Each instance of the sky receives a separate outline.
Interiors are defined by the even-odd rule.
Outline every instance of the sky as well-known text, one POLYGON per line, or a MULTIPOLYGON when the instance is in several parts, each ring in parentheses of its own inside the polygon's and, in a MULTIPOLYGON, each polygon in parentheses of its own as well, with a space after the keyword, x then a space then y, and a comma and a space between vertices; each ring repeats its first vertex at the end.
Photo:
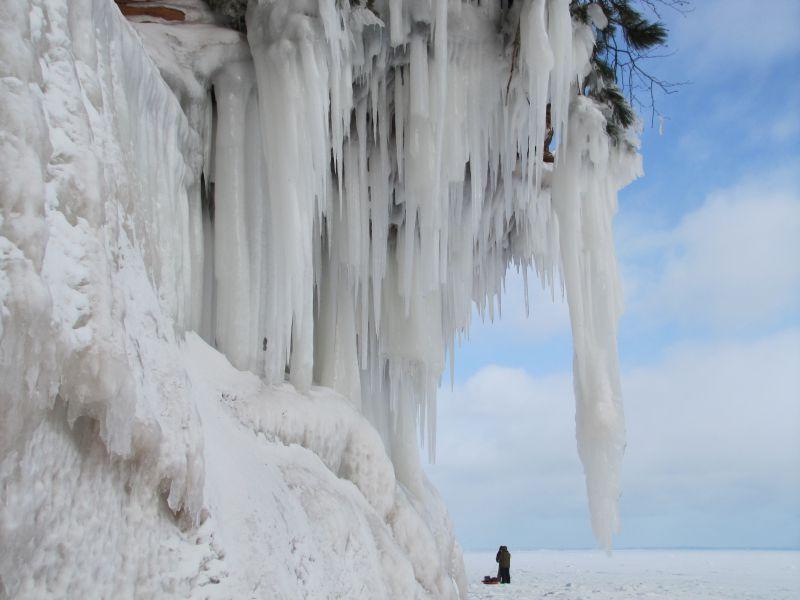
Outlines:
MULTIPOLYGON (((626 301, 619 339, 628 444, 622 471, 621 528, 615 547, 800 548, 800 35, 800 3, 795 0, 696 0, 691 14, 661 13, 670 31, 670 57, 652 61, 648 67, 665 80, 690 82, 673 94, 656 98, 664 132, 646 122, 642 137, 645 176, 622 191, 614 230, 626 301)), ((493 549, 502 543, 517 549, 593 547, 583 475, 576 449, 571 371, 572 349, 567 309, 561 298, 537 291, 529 319, 524 316, 521 279, 511 275, 499 323, 474 323, 469 340, 457 351, 454 388, 447 382, 439 393, 437 461, 425 469, 446 502, 460 542, 466 550, 493 549)))

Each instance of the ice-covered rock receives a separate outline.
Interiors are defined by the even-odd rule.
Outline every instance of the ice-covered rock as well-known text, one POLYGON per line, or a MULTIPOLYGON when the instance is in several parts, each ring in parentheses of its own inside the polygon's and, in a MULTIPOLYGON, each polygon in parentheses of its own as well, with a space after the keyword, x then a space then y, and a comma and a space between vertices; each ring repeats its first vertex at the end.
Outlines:
POLYGON ((573 84, 588 71, 593 29, 571 20, 567 1, 488 2, 377 0, 368 7, 335 0, 250 0, 246 35, 221 26, 199 0, 179 0, 183 23, 128 23, 111 0, 27 0, 0 5, 0 597, 118 596, 456 598, 465 594, 462 560, 443 504, 420 468, 418 438, 435 450, 436 392, 446 361, 468 329, 474 305, 488 319, 498 310, 505 272, 512 266, 567 294, 574 333, 578 439, 596 535, 607 546, 618 520, 616 502, 624 435, 616 350, 616 325, 621 307, 611 232, 617 190, 640 170, 637 154, 607 139, 603 114, 573 84), (558 143, 554 167, 542 162, 548 102, 558 143))

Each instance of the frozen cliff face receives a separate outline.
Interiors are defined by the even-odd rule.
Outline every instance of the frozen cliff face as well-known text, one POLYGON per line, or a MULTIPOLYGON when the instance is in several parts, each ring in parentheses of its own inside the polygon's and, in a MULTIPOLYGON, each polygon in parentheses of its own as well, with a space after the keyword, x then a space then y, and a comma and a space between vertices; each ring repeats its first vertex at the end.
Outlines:
POLYGON ((185 24, 127 23, 111 0, 30 0, 0 5, 0 597, 120 596, 454 598, 464 594, 463 566, 445 509, 420 468, 418 435, 434 453, 436 387, 457 340, 467 334, 473 305, 493 317, 508 266, 535 272, 543 284, 565 290, 569 302, 575 342, 576 420, 595 533, 606 546, 617 521, 618 471, 624 440, 615 343, 620 303, 611 232, 617 189, 638 172, 637 155, 608 141, 603 114, 572 85, 586 71, 594 36, 589 26, 572 23, 566 0, 485 3, 376 0, 370 9, 344 1, 252 0, 246 13, 247 36, 219 26, 196 0, 179 0, 193 17, 185 24), (546 104, 550 103, 558 144, 554 168, 542 162, 546 104), (518 51, 512 50, 516 22, 521 33, 518 51))
POLYGON ((5 4, 0 8, 2 125, 0 206, 0 302, 0 598, 95 597, 361 597, 456 598, 463 587, 463 566, 444 507, 428 484, 413 495, 398 482, 380 436, 349 401, 329 390, 315 388, 302 397, 290 387, 270 388, 252 375, 240 372, 187 329, 202 329, 203 299, 215 258, 225 267, 225 254, 216 254, 203 177, 212 155, 207 150, 223 109, 212 115, 205 84, 223 61, 238 64, 218 74, 220 88, 249 68, 235 62, 250 54, 240 35, 209 25, 198 25, 193 36, 178 32, 168 45, 154 24, 148 46, 175 90, 169 89, 136 33, 107 0, 45 1, 5 4))
POLYGON ((144 594, 169 586, 179 553, 158 543, 167 538, 177 547, 185 542, 175 523, 183 517, 191 523, 202 507, 202 432, 196 410, 188 400, 189 385, 176 337, 188 308, 190 269, 189 193, 197 185, 191 149, 201 142, 114 5, 99 2, 13 2, 0 7, 2 47, 0 178, 0 286, 2 330, 0 341, 0 591, 12 597, 109 594, 117 587, 124 596, 138 586, 144 594), (137 561, 126 560, 123 548, 151 548, 137 561))

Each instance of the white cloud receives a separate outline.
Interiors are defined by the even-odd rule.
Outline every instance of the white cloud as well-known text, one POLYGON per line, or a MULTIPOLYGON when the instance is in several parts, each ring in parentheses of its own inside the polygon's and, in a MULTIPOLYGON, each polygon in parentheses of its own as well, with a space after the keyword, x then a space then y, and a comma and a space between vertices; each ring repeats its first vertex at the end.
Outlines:
POLYGON ((549 451, 565 437, 572 437, 574 428, 574 408, 572 403, 571 378, 565 374, 535 379, 523 370, 490 365, 483 368, 453 391, 443 390, 439 394, 440 423, 437 455, 441 466, 451 468, 470 468, 483 466, 487 471, 483 475, 499 474, 509 468, 517 470, 535 460, 549 469, 562 464, 564 457, 549 451), (464 439, 470 441, 465 448, 464 439))
POLYGON ((751 0, 704 0, 693 4, 695 9, 684 18, 671 23, 671 45, 679 49, 689 73, 708 75, 742 66, 749 68, 766 67, 781 59, 790 59, 800 53, 800 38, 797 34, 797 24, 800 20, 800 3, 795 0, 771 0, 759 2, 751 0))
POLYGON ((800 192, 796 176, 777 170, 766 174, 760 180, 749 180, 710 194, 699 208, 689 213, 672 229, 661 230, 627 227, 620 245, 625 264, 626 290, 631 293, 628 304, 633 313, 648 320, 676 320, 685 324, 708 324, 720 328, 738 329, 774 323, 800 307, 800 192))
MULTIPOLYGON (((678 344, 672 347, 659 362, 623 374, 629 445, 623 467, 623 533, 630 544, 737 544, 782 543, 800 536, 787 521, 784 531, 764 531, 761 538, 748 537, 749 526, 737 529, 737 519, 754 519, 765 510, 776 516, 792 514, 800 497, 800 331, 792 330, 747 343, 678 344), (722 520, 726 525, 718 540, 703 539, 684 522, 722 520), (649 530, 646 534, 624 529, 626 520, 633 522, 644 514, 652 522, 672 522, 671 531, 649 530)), ((491 546, 498 536, 515 544, 569 544, 589 529, 583 478, 575 447, 573 394, 570 374, 562 373, 537 379, 520 370, 489 365, 452 392, 442 393, 440 403, 438 465, 428 468, 468 546, 491 546), (565 530, 531 541, 531 531, 543 534, 554 521, 562 524, 565 530), (487 532, 484 522, 488 514, 492 524, 487 532)))
POLYGON ((518 548, 536 518, 561 518, 566 514, 576 519, 587 540, 591 539, 582 472, 574 442, 574 407, 571 390, 571 377, 563 373, 551 377, 535 378, 522 370, 490 365, 482 369, 453 391, 442 390, 439 395, 437 463, 427 469, 436 486, 443 495, 462 541, 467 547, 491 546, 498 537, 518 548))
POLYGON ((674 499, 674 504, 686 504, 686 494, 704 492, 711 486, 732 488, 736 483, 749 482, 762 488, 762 501, 768 502, 776 489, 791 490, 795 497, 800 496, 800 331, 789 330, 751 342, 679 344, 671 347, 659 363, 626 373, 623 380, 628 428, 628 449, 624 468, 626 484, 640 490, 659 481, 668 488, 648 491, 674 499))

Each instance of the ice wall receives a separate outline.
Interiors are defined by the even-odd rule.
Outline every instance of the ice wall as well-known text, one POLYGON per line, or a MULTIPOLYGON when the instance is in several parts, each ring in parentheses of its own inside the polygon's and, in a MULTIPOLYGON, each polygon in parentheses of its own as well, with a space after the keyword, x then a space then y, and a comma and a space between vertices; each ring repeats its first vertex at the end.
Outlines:
POLYGON ((175 521, 195 522, 201 507, 204 469, 200 423, 188 397, 187 380, 176 341, 190 313, 192 280, 190 195, 197 187, 199 137, 115 6, 105 0, 3 2, 0 15, 0 363, 0 597, 106 596, 156 593, 180 563, 174 548, 188 544, 175 521), (85 549, 86 540, 101 540, 109 551, 103 563, 85 549), (109 550, 125 547, 153 549, 135 562, 109 550))

